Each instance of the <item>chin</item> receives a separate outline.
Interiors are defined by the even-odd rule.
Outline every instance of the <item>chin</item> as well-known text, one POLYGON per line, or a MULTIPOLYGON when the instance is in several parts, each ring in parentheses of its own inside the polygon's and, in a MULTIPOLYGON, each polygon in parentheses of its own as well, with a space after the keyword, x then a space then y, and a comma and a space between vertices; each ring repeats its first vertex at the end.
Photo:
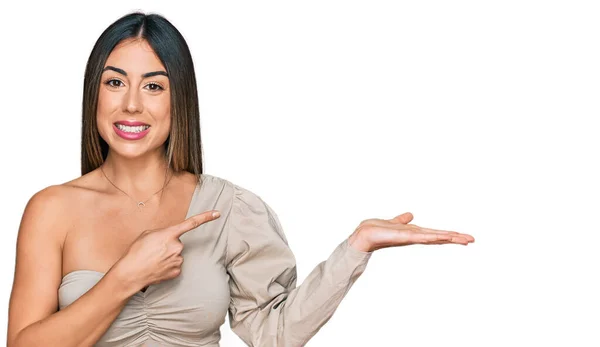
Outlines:
POLYGON ((125 146, 121 145, 112 146, 109 144, 110 151, 114 154, 124 158, 133 159, 137 158, 142 157, 148 153, 147 149, 140 146, 133 146, 129 145, 125 146))

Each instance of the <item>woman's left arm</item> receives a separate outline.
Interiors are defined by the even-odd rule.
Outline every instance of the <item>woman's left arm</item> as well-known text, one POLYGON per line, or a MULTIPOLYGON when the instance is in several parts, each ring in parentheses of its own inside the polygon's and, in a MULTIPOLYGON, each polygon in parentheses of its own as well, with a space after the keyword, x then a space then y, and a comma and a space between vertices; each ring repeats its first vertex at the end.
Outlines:
POLYGON ((423 228, 409 223, 413 214, 405 213, 389 220, 373 219, 364 220, 349 237, 338 245, 327 259, 316 266, 300 286, 296 287, 296 262, 277 216, 267 203, 253 193, 234 184, 232 206, 226 225, 228 237, 226 258, 227 270, 230 276, 230 292, 229 321, 232 329, 248 346, 304 346, 331 317, 353 284, 364 271, 373 251, 380 248, 413 244, 433 244, 452 243, 467 244, 474 241, 472 236, 451 231, 423 228))
POLYGON ((229 321, 232 329, 248 346, 303 346, 330 318, 352 285, 363 272, 372 253, 358 250, 349 245, 349 238, 339 244, 327 259, 316 266, 300 286, 296 287, 297 272, 295 258, 288 244, 277 216, 269 206, 260 197, 245 189, 234 185, 232 208, 227 221, 228 246, 226 258, 227 270, 230 276, 230 294, 229 321))

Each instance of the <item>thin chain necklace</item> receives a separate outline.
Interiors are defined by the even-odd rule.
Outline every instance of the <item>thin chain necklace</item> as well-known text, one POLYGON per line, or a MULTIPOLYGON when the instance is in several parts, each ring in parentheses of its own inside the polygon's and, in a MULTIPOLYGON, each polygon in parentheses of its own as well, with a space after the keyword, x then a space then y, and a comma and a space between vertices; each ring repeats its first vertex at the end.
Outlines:
MULTIPOLYGON (((108 178, 103 169, 101 164, 100 168, 105 178, 117 189, 123 193, 136 202, 138 208, 141 209, 145 207, 145 203, 149 201, 153 196, 164 190, 164 189, 168 184, 173 176, 173 175, 170 176, 168 181, 163 186, 160 190, 151 195, 147 200, 143 201, 138 201, 122 190, 118 187, 108 178)), ((167 172, 165 172, 165 179, 167 175, 167 172)), ((167 169, 168 171, 168 166, 167 169)))

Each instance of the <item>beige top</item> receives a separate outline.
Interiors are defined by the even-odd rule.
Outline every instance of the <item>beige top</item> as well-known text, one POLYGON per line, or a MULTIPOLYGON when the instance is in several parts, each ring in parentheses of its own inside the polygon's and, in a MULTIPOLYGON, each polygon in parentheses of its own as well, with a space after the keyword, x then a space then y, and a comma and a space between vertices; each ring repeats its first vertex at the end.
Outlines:
MULTIPOLYGON (((178 277, 149 286, 145 292, 140 291, 130 298, 124 308, 95 346, 219 346, 220 330, 228 311, 231 329, 249 346, 303 346, 328 321, 352 285, 363 272, 372 253, 360 251, 350 246, 347 238, 335 248, 327 260, 317 265, 300 286, 296 287, 296 262, 276 214, 258 195, 219 177, 203 174, 194 192, 186 217, 214 209, 221 211, 221 217, 182 235, 180 239, 184 245, 182 271, 178 277)), ((59 288, 59 309, 65 308, 94 286, 102 277, 104 273, 88 270, 76 270, 65 275, 59 288)))

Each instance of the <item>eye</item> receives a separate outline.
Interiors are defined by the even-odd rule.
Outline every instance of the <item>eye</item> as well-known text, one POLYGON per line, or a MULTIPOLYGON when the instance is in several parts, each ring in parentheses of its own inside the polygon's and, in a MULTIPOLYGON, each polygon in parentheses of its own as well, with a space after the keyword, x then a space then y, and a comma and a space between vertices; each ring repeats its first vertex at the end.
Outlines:
POLYGON ((118 88, 119 87, 118 83, 124 83, 121 80, 112 78, 106 81, 105 84, 109 86, 110 87, 114 88, 118 88), (114 83, 111 83, 116 81, 117 82, 116 86, 114 83))
POLYGON ((151 86, 152 86, 152 88, 148 88, 152 91, 157 91, 164 90, 164 88, 160 85, 157 83, 151 82, 146 85, 146 87, 151 86))

